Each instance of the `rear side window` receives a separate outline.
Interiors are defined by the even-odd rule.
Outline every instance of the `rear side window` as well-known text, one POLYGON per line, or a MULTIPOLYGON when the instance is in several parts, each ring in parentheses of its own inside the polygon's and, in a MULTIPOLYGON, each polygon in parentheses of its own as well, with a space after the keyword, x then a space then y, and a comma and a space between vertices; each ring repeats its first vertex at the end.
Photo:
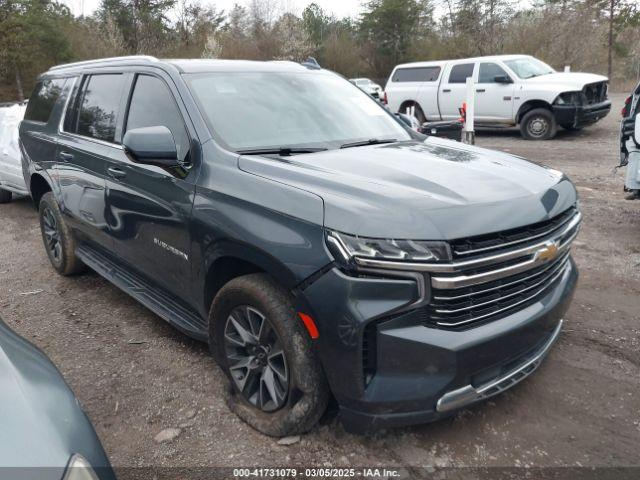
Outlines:
POLYGON ((36 85, 27 105, 24 118, 28 120, 47 123, 51 115, 53 108, 61 93, 66 81, 65 77, 60 79, 46 79, 40 82, 36 85))
POLYGON ((495 76, 504 76, 508 77, 508 74, 498 65, 494 63, 481 63, 479 68, 478 83, 495 83, 495 76))
POLYGON ((432 82, 437 80, 439 76, 441 68, 437 66, 432 67, 402 68, 395 71, 392 78, 392 82, 432 82))
POLYGON ((450 73, 449 78, 449 83, 466 83, 466 79, 472 76, 474 67, 473 62, 468 64, 461 64, 453 66, 450 73))
POLYGON ((114 142, 116 125, 124 78, 122 74, 102 74, 89 76, 85 81, 79 99, 73 110, 76 118, 65 125, 70 132, 108 142, 114 142))
POLYGON ((179 159, 184 160, 189 150, 189 137, 184 122, 173 95, 164 82, 156 77, 145 75, 139 75, 136 81, 130 105, 126 126, 127 131, 132 129, 156 126, 165 126, 172 132, 176 145, 179 159))

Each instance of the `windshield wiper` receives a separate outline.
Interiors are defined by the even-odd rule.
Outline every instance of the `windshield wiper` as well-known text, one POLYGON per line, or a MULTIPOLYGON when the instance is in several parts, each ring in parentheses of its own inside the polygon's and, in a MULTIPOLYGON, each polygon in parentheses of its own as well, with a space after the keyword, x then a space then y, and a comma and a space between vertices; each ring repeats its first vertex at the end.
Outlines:
POLYGON ((393 143, 397 141, 397 139, 377 139, 373 138, 368 140, 348 143, 341 145, 340 149, 355 147, 372 145, 389 143, 393 143))
POLYGON ((276 154, 280 156, 289 156, 293 154, 298 154, 311 153, 323 151, 327 151, 327 148, 301 147, 279 147, 277 148, 263 148, 255 149, 237 150, 237 153, 244 155, 257 155, 276 154))

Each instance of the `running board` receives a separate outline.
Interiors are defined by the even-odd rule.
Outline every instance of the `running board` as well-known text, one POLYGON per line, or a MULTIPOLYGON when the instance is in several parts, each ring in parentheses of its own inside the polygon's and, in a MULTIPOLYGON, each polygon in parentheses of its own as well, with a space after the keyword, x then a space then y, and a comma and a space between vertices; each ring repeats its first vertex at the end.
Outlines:
POLYGON ((140 276, 124 268, 111 260, 105 255, 90 246, 84 244, 77 247, 76 254, 80 260, 107 280, 125 292, 156 314, 184 333, 195 339, 206 342, 208 341, 208 330, 206 322, 198 316, 172 299, 168 294, 152 286, 140 276))

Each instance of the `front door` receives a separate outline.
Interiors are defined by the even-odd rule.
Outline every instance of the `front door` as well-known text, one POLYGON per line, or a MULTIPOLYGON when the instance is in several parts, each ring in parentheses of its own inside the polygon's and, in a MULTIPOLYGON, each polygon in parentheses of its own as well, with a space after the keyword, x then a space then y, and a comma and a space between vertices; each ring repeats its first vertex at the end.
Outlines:
POLYGON ((475 64, 471 63, 461 63, 449 65, 440 85, 439 98, 439 102, 441 114, 443 120, 453 120, 460 117, 459 110, 466 101, 466 79, 473 76, 475 64))
POLYGON ((491 123, 506 123, 513 122, 513 105, 514 83, 500 83, 495 81, 495 77, 504 77, 507 79, 511 78, 504 69, 497 64, 492 62, 483 62, 479 64, 478 80, 476 85, 475 102, 475 115, 474 117, 477 121, 491 123))
POLYGON ((123 134, 132 129, 162 125, 169 128, 176 142, 178 154, 185 167, 167 168, 137 163, 123 151, 118 157, 111 160, 107 168, 107 222, 117 256, 152 283, 182 298, 191 298, 190 218, 194 196, 196 171, 191 167, 190 138, 181 110, 170 87, 170 79, 150 74, 136 74, 124 123, 123 134))

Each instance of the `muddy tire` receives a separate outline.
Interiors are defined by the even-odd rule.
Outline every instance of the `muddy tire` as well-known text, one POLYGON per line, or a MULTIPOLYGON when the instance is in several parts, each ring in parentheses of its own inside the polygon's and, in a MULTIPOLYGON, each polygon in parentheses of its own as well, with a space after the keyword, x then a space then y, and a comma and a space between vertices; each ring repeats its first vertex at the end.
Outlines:
POLYGON ((12 198, 12 192, 0 189, 0 204, 4 204, 10 202, 12 198))
POLYGON ((209 338, 212 351, 231 382, 228 398, 229 408, 244 421, 257 430, 267 435, 279 437, 303 433, 313 428, 326 410, 329 397, 329 389, 320 363, 308 333, 297 316, 290 294, 266 274, 251 274, 233 279, 221 289, 214 299, 209 316, 209 338))
POLYGON ((554 138, 557 132, 557 123, 555 117, 551 111, 544 108, 537 108, 529 111, 523 116, 520 124, 520 128, 522 137, 528 140, 548 140, 554 138))
POLYGON ((42 196, 39 206, 39 217, 42 236, 46 252, 52 265, 58 273, 64 276, 69 276, 82 272, 86 268, 79 258, 75 255, 76 242, 70 230, 66 224, 56 201, 52 193, 48 192, 42 196))

